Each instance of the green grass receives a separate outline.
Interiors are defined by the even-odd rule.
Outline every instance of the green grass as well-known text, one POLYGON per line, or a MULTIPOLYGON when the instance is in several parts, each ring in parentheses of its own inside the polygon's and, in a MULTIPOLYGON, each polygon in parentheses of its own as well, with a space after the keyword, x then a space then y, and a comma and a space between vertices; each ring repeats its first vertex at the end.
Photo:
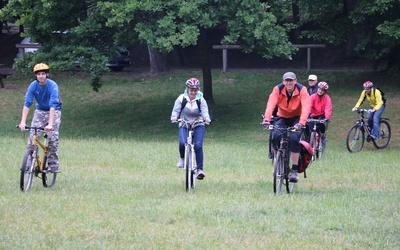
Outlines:
MULTIPOLYGON (((39 179, 35 179, 32 189, 27 193, 19 191, 19 169, 28 135, 17 130, 25 90, 29 81, 21 76, 7 78, 6 89, 0 89, 1 148, 0 197, 0 249, 36 248, 41 249, 223 249, 398 249, 400 245, 400 181, 397 176, 400 145, 399 141, 400 117, 397 112, 400 102, 397 96, 400 86, 387 84, 396 81, 388 76, 364 72, 316 72, 320 79, 330 83, 329 91, 334 103, 334 113, 328 132, 328 148, 322 159, 313 163, 307 172, 307 179, 301 177, 294 194, 275 196, 272 191, 272 166, 267 157, 267 132, 262 130, 259 124, 269 94, 273 86, 279 82, 283 71, 232 71, 228 73, 213 72, 215 105, 210 108, 214 120, 207 130, 204 146, 206 179, 198 183, 193 193, 186 193, 184 186, 184 172, 174 167, 178 159, 176 125, 169 122, 173 102, 182 91, 185 79, 192 76, 201 78, 201 71, 175 71, 161 76, 129 75, 125 72, 113 73, 105 77, 106 82, 99 94, 90 90, 88 78, 83 75, 56 75, 51 77, 59 83, 64 102, 60 151, 61 173, 54 188, 44 189, 39 179), (379 151, 369 142, 360 153, 352 154, 347 151, 345 141, 346 132, 354 122, 355 117, 351 110, 361 91, 361 83, 367 80, 377 81, 387 94, 388 106, 383 115, 390 118, 393 138, 388 148, 379 151)), ((305 83, 307 72, 296 72, 300 81, 305 83)))

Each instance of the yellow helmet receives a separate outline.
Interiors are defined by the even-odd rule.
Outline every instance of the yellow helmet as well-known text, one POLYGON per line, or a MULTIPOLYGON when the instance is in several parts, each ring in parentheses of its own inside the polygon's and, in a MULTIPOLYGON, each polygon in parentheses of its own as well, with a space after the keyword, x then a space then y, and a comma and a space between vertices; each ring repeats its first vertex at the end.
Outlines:
POLYGON ((35 73, 35 74, 40 71, 42 71, 49 72, 49 68, 50 69, 48 65, 44 63, 39 63, 35 65, 33 69, 33 73, 35 73))

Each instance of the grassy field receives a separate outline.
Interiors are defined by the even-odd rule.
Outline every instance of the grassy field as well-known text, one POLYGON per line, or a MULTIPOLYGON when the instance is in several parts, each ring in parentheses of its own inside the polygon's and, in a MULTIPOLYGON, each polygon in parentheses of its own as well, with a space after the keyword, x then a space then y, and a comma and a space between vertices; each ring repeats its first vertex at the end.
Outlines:
MULTIPOLYGON (((274 85, 280 82, 283 71, 231 71, 227 73, 213 72, 213 86, 215 105, 210 106, 213 123, 208 127, 204 146, 206 179, 198 183, 193 193, 186 193, 184 186, 184 172, 176 168, 178 157, 176 124, 170 124, 169 118, 174 101, 184 88, 184 81, 189 77, 201 77, 201 70, 174 71, 157 77, 125 72, 111 73, 105 77, 104 87, 97 93, 90 90, 88 76, 60 74, 51 77, 59 83, 64 103, 60 151, 61 173, 54 188, 44 189, 39 179, 35 179, 32 189, 26 194, 19 190, 19 169, 28 136, 16 129, 15 125, 19 123, 25 91, 30 80, 17 75, 7 78, 5 89, 0 89, 0 135, 1 165, 0 182, 0 249, 280 249, 400 249, 400 180, 397 175, 399 159, 400 100, 398 96, 400 85, 389 85, 398 82, 388 76, 364 71, 330 72, 313 72, 331 85, 329 91, 334 103, 334 113, 328 132, 328 148, 322 159, 313 163, 307 172, 307 179, 301 177, 294 194, 277 196, 272 192, 272 164, 267 158, 267 133, 259 126, 268 96, 274 85), (392 128, 392 141, 387 149, 376 150, 371 143, 367 143, 362 152, 354 154, 347 152, 345 138, 356 117, 351 111, 361 92, 361 83, 370 79, 385 90, 388 102, 384 116, 389 117, 392 128)), ((300 82, 306 83, 308 73, 296 71, 300 82)))

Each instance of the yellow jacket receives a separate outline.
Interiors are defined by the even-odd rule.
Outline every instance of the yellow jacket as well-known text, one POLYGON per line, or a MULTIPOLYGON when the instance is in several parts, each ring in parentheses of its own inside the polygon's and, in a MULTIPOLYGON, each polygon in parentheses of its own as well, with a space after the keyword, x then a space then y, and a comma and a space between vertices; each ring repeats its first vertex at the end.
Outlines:
POLYGON ((374 110, 379 110, 382 106, 384 103, 384 102, 382 98, 381 91, 375 88, 372 88, 370 94, 368 95, 365 90, 363 90, 358 101, 354 107, 358 109, 361 106, 365 99, 367 99, 374 110))

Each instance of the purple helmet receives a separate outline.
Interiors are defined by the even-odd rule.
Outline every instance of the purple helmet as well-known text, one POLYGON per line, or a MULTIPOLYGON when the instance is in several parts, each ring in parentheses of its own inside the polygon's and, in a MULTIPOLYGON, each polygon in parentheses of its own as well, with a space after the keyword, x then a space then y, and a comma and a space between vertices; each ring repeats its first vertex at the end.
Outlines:
POLYGON ((194 78, 191 78, 187 80, 186 83, 186 87, 194 89, 196 89, 200 88, 200 81, 198 79, 194 78))
POLYGON ((319 88, 326 91, 329 87, 329 85, 325 82, 319 82, 318 84, 318 88, 319 88))
POLYGON ((363 83, 363 87, 364 89, 368 89, 373 87, 373 82, 369 81, 363 83))

